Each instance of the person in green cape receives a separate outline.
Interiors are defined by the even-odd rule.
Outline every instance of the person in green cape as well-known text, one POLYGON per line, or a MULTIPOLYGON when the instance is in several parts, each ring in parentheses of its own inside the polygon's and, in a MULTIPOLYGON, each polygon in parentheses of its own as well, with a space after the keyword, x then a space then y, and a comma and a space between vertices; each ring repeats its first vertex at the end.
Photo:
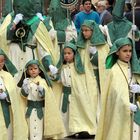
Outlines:
POLYGON ((105 59, 109 51, 109 46, 105 40, 104 36, 100 29, 98 24, 91 20, 85 20, 81 27, 78 38, 76 43, 77 49, 81 57, 82 61, 82 63, 84 66, 86 78, 86 82, 88 87, 92 93, 93 94, 97 95, 97 98, 94 102, 94 109, 96 109, 96 110, 93 117, 96 121, 96 126, 94 129, 94 133, 96 136, 96 131, 98 126, 98 122, 100 111, 100 101, 101 103, 104 95, 104 91, 105 83, 108 73, 108 72, 105 68, 105 59))
POLYGON ((79 52, 78 52, 75 44, 71 42, 66 42, 64 45, 64 50, 63 48, 62 53, 58 64, 57 65, 60 75, 60 81, 62 84, 61 102, 60 106, 65 127, 66 131, 66 137, 70 138, 83 139, 94 138, 96 131, 97 125, 96 121, 97 101, 97 91, 96 86, 93 89, 94 86, 89 85, 89 83, 93 83, 93 85, 96 85, 96 81, 95 81, 94 77, 91 77, 92 73, 89 73, 89 78, 87 81, 86 76, 79 52), (94 90, 95 92, 92 91, 94 90))
POLYGON ((0 122, 1 120, 0 127, 0 138, 3 140, 27 140, 28 138, 28 134, 26 122, 24 116, 23 111, 20 105, 20 97, 16 89, 16 83, 13 77, 17 72, 16 68, 15 67, 11 62, 7 56, 1 48, 0 51, 0 122))
POLYGON ((99 28, 99 25, 94 22, 95 21, 89 20, 85 20, 81 27, 76 44, 78 52, 79 52, 85 69, 86 81, 89 90, 88 91, 89 93, 92 92, 91 96, 92 95, 95 101, 94 102, 94 110, 95 112, 93 117, 97 122, 96 121, 95 136, 98 125, 98 120, 100 112, 100 102, 102 99, 102 95, 104 94, 104 90, 105 82, 107 75, 108 74, 105 68, 105 59, 109 51, 109 47, 105 40, 104 36, 99 28), (97 97, 98 101, 96 101, 95 95, 97 95, 97 97))
MULTIPOLYGON (((75 41, 77 38, 77 32, 74 24, 70 17, 69 9, 63 8, 61 4, 61 1, 59 0, 55 1, 57 0, 51 0, 50 3, 48 13, 52 20, 54 27, 55 31, 56 29, 57 34, 58 44, 60 48, 59 52, 60 52, 61 55, 61 49, 63 49, 63 46, 66 41, 69 41, 74 39, 75 41)), ((60 96, 62 92, 61 90, 62 90, 61 84, 54 81, 53 83, 53 87, 58 104, 59 106, 60 100, 60 96)), ((59 57, 55 57, 58 59, 59 61, 59 57)))
POLYGON ((41 65, 38 60, 30 60, 26 65, 26 77, 20 81, 22 83, 21 90, 21 94, 24 99, 27 103, 26 104, 26 111, 25 116, 28 123, 29 139, 32 140, 34 139, 41 140, 44 138, 63 138, 64 129, 63 124, 59 110, 59 109, 56 104, 55 98, 51 87, 49 79, 44 69, 41 65))
POLYGON ((116 0, 115 4, 113 8, 112 15, 113 19, 112 17, 112 22, 111 22, 104 26, 100 25, 100 28, 105 35, 108 43, 110 46, 111 47, 115 40, 116 40, 122 37, 128 37, 133 38, 133 32, 135 32, 135 36, 134 37, 135 40, 139 40, 140 38, 140 33, 137 27, 133 23, 128 20, 127 19, 124 15, 125 0, 116 0))
POLYGON ((18 71, 18 75, 16 75, 15 79, 16 79, 18 83, 24 70, 23 69, 28 61, 32 59, 36 59, 40 60, 47 70, 51 71, 53 74, 57 72, 57 68, 54 66, 57 61, 57 58, 59 58, 59 53, 57 45, 57 39, 55 39, 55 46, 53 43, 51 37, 49 33, 53 29, 49 24, 50 18, 42 15, 42 1, 38 0, 34 1, 30 0, 14 0, 13 3, 14 12, 9 14, 5 19, 0 29, 1 31, 0 35, 0 39, 2 42, 2 47, 5 51, 9 57, 10 59, 16 67, 18 71))
MULTIPOLYGON (((98 87, 99 92, 100 90, 101 95, 103 95, 104 89, 103 89, 105 85, 104 81, 105 81, 107 74, 107 72, 105 68, 105 59, 109 51, 109 47, 106 41, 105 40, 104 36, 100 29, 98 24, 91 20, 85 20, 81 27, 77 41, 76 45, 77 45, 78 50, 81 56, 83 65, 84 65, 86 76, 87 74, 87 81, 88 79, 88 73, 91 72, 96 81, 97 79, 98 87)), ((91 84, 89 86, 93 85, 95 84, 91 84)))
POLYGON ((57 34, 58 42, 64 44, 66 40, 67 41, 71 41, 73 39, 77 40, 77 33, 76 28, 72 20, 71 19, 70 14, 70 10, 62 7, 60 0, 51 0, 49 7, 48 13, 51 18, 52 18, 52 23, 53 21, 54 28, 57 32, 57 34))
MULTIPOLYGON (((96 140, 130 140, 131 138, 135 139, 139 139, 139 130, 135 130, 135 126, 133 131, 133 114, 138 112, 138 108, 136 104, 137 99, 135 99, 136 95, 133 94, 140 93, 140 67, 138 64, 139 62, 137 58, 134 46, 134 42, 129 38, 120 38, 115 41, 106 59, 106 68, 109 69, 108 78, 106 81, 106 86, 104 94, 105 94, 103 101, 101 105, 101 112, 99 120, 98 130, 97 131, 96 140)), ((136 122, 138 121, 137 119, 136 122)))

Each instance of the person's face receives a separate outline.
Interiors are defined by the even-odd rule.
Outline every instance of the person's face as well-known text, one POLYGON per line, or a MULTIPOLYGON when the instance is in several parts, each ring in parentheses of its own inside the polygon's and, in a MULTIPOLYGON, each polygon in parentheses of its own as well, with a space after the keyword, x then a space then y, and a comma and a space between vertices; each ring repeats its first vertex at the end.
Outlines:
POLYGON ((0 70, 2 70, 4 66, 5 62, 5 57, 2 55, 0 55, 0 70))
POLYGON ((103 7, 99 2, 97 5, 97 11, 98 13, 102 13, 105 9, 104 5, 103 7))
POLYGON ((65 48, 64 51, 64 61, 68 62, 69 63, 73 62, 74 60, 74 53, 72 49, 70 48, 65 48))
POLYGON ((126 45, 122 47, 119 49, 119 50, 116 54, 118 55, 118 59, 124 62, 129 62, 131 58, 132 54, 132 47, 130 45, 126 45))
POLYGON ((83 6, 83 7, 86 12, 89 12, 91 9, 91 2, 90 1, 86 1, 83 6))
POLYGON ((40 71, 39 67, 37 66, 39 65, 33 64, 29 66, 28 65, 27 73, 33 78, 37 77, 39 75, 40 71))
POLYGON ((83 4, 80 4, 79 11, 83 11, 84 9, 83 4))
POLYGON ((108 1, 106 1, 106 8, 109 8, 110 6, 108 1))
POLYGON ((92 35, 93 31, 88 27, 86 26, 82 26, 82 29, 81 30, 83 35, 85 39, 90 39, 92 35))

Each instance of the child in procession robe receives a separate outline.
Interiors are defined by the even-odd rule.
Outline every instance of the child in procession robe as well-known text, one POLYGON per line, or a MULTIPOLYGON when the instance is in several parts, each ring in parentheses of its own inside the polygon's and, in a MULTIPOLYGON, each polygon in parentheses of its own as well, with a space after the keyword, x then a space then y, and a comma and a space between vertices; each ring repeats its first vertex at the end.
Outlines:
POLYGON ((86 77, 86 76, 83 65, 82 64, 80 55, 76 48, 74 44, 70 42, 66 42, 64 46, 64 47, 61 58, 57 66, 60 70, 60 79, 62 83, 63 87, 63 93, 61 97, 62 104, 61 105, 61 109, 64 123, 66 131, 66 136, 70 137, 71 138, 93 138, 96 133, 97 124, 96 119, 97 108, 98 96, 96 81, 92 75, 92 72, 89 72, 89 78, 87 82, 86 77), (94 83, 94 89, 93 87, 90 83, 94 83))
POLYGON ((20 97, 17 91, 16 87, 16 83, 13 77, 17 72, 16 68, 15 67, 11 62, 7 56, 1 48, 0 50, 0 105, 0 139, 5 140, 27 140, 28 138, 28 134, 26 122, 24 118, 23 111, 20 104, 20 97))
POLYGON ((137 64, 139 63, 136 54, 133 42, 130 38, 121 38, 117 40, 116 40, 111 48, 106 60, 106 68, 109 69, 105 92, 104 91, 105 95, 103 99, 99 121, 98 129, 97 131, 96 140, 130 140, 133 136, 133 139, 137 140, 140 138, 139 131, 139 127, 136 128, 135 124, 133 124, 133 116, 136 111, 136 114, 138 109, 136 105, 136 100, 133 94, 140 93, 140 66, 137 64), (134 99, 131 98, 133 97, 134 99))
MULTIPOLYGON (((109 47, 105 40, 104 36, 99 28, 99 25, 94 22, 95 21, 89 20, 85 20, 81 27, 77 41, 77 43, 76 44, 82 60, 82 62, 85 68, 85 70, 87 81, 88 79, 88 72, 92 72, 95 78, 95 80, 97 80, 98 84, 98 86, 99 84, 101 95, 104 90, 103 87, 104 87, 104 83, 107 73, 106 69, 105 68, 105 59, 109 51, 109 47)), ((89 86, 93 85, 92 86, 94 85, 93 83, 89 86)))
POLYGON ((41 140, 44 138, 48 138, 63 137, 64 127, 63 129, 63 124, 58 107, 56 105, 55 97, 54 97, 50 82, 48 77, 41 66, 38 60, 30 60, 26 65, 26 70, 27 78, 24 79, 23 82, 21 90, 22 95, 25 99, 27 101, 26 108, 27 108, 26 111, 25 115, 28 123, 28 127, 30 140, 34 140, 35 138, 39 140, 41 140))

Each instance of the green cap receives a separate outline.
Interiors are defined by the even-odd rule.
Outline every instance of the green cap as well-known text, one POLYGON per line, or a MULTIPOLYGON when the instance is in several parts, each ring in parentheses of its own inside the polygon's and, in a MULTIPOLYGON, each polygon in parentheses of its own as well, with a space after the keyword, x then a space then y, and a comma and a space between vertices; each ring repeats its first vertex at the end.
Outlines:
POLYGON ((75 44, 73 42, 72 44, 72 40, 71 42, 65 42, 64 47, 65 48, 70 48, 75 52, 76 52, 76 48, 77 49, 75 44))
POLYGON ((29 66, 33 64, 37 65, 39 68, 40 65, 38 60, 30 60, 26 65, 25 67, 27 70, 28 66, 29 66))

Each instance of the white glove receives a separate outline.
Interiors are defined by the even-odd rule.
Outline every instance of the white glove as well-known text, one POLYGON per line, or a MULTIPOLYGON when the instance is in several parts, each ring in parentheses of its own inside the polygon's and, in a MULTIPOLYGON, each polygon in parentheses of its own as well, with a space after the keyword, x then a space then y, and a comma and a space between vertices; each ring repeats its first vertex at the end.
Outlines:
POLYGON ((3 83, 0 83, 0 92, 4 92, 3 91, 5 88, 3 83))
POLYGON ((71 41, 74 37, 73 36, 73 32, 68 30, 67 29, 65 33, 66 35, 66 40, 67 42, 71 41))
POLYGON ((131 86, 130 84, 130 92, 133 93, 140 93, 140 85, 136 84, 132 84, 131 86))
POLYGON ((54 40, 56 36, 56 32, 57 34, 56 29, 55 31, 52 27, 51 30, 50 29, 49 34, 51 38, 51 40, 54 40))
POLYGON ((37 89, 38 87, 39 96, 42 97, 44 96, 44 88, 42 86, 38 85, 37 89))
POLYGON ((29 78, 25 78, 23 82, 23 84, 28 85, 29 83, 29 78))
POLYGON ((97 51, 96 46, 92 47, 91 48, 90 46, 89 51, 91 54, 95 54, 97 51))
POLYGON ((16 15, 13 21, 16 25, 22 20, 23 20, 23 14, 20 13, 16 15))
POLYGON ((22 87, 27 94, 28 94, 29 90, 29 78, 25 78, 27 79, 24 79, 22 87))
POLYGON ((133 24, 132 27, 132 31, 137 31, 138 30, 137 26, 133 24))
POLYGON ((49 66, 50 72, 53 74, 51 75, 55 75, 58 71, 58 70, 55 66, 51 65, 49 66))
POLYGON ((0 99, 3 100, 7 97, 7 95, 4 91, 3 93, 0 93, 0 99))
POLYGON ((134 104, 130 103, 130 110, 134 112, 138 111, 137 110, 137 106, 134 104))
POLYGON ((38 85, 38 87, 37 87, 39 92, 43 92, 44 88, 42 86, 38 85))
POLYGON ((66 39, 65 41, 68 42, 72 40, 73 39, 77 40, 77 31, 75 26, 73 22, 71 22, 71 24, 67 26, 66 31, 65 29, 66 39))
POLYGON ((42 13, 36 13, 36 16, 42 21, 44 21, 44 19, 42 15, 42 13))

